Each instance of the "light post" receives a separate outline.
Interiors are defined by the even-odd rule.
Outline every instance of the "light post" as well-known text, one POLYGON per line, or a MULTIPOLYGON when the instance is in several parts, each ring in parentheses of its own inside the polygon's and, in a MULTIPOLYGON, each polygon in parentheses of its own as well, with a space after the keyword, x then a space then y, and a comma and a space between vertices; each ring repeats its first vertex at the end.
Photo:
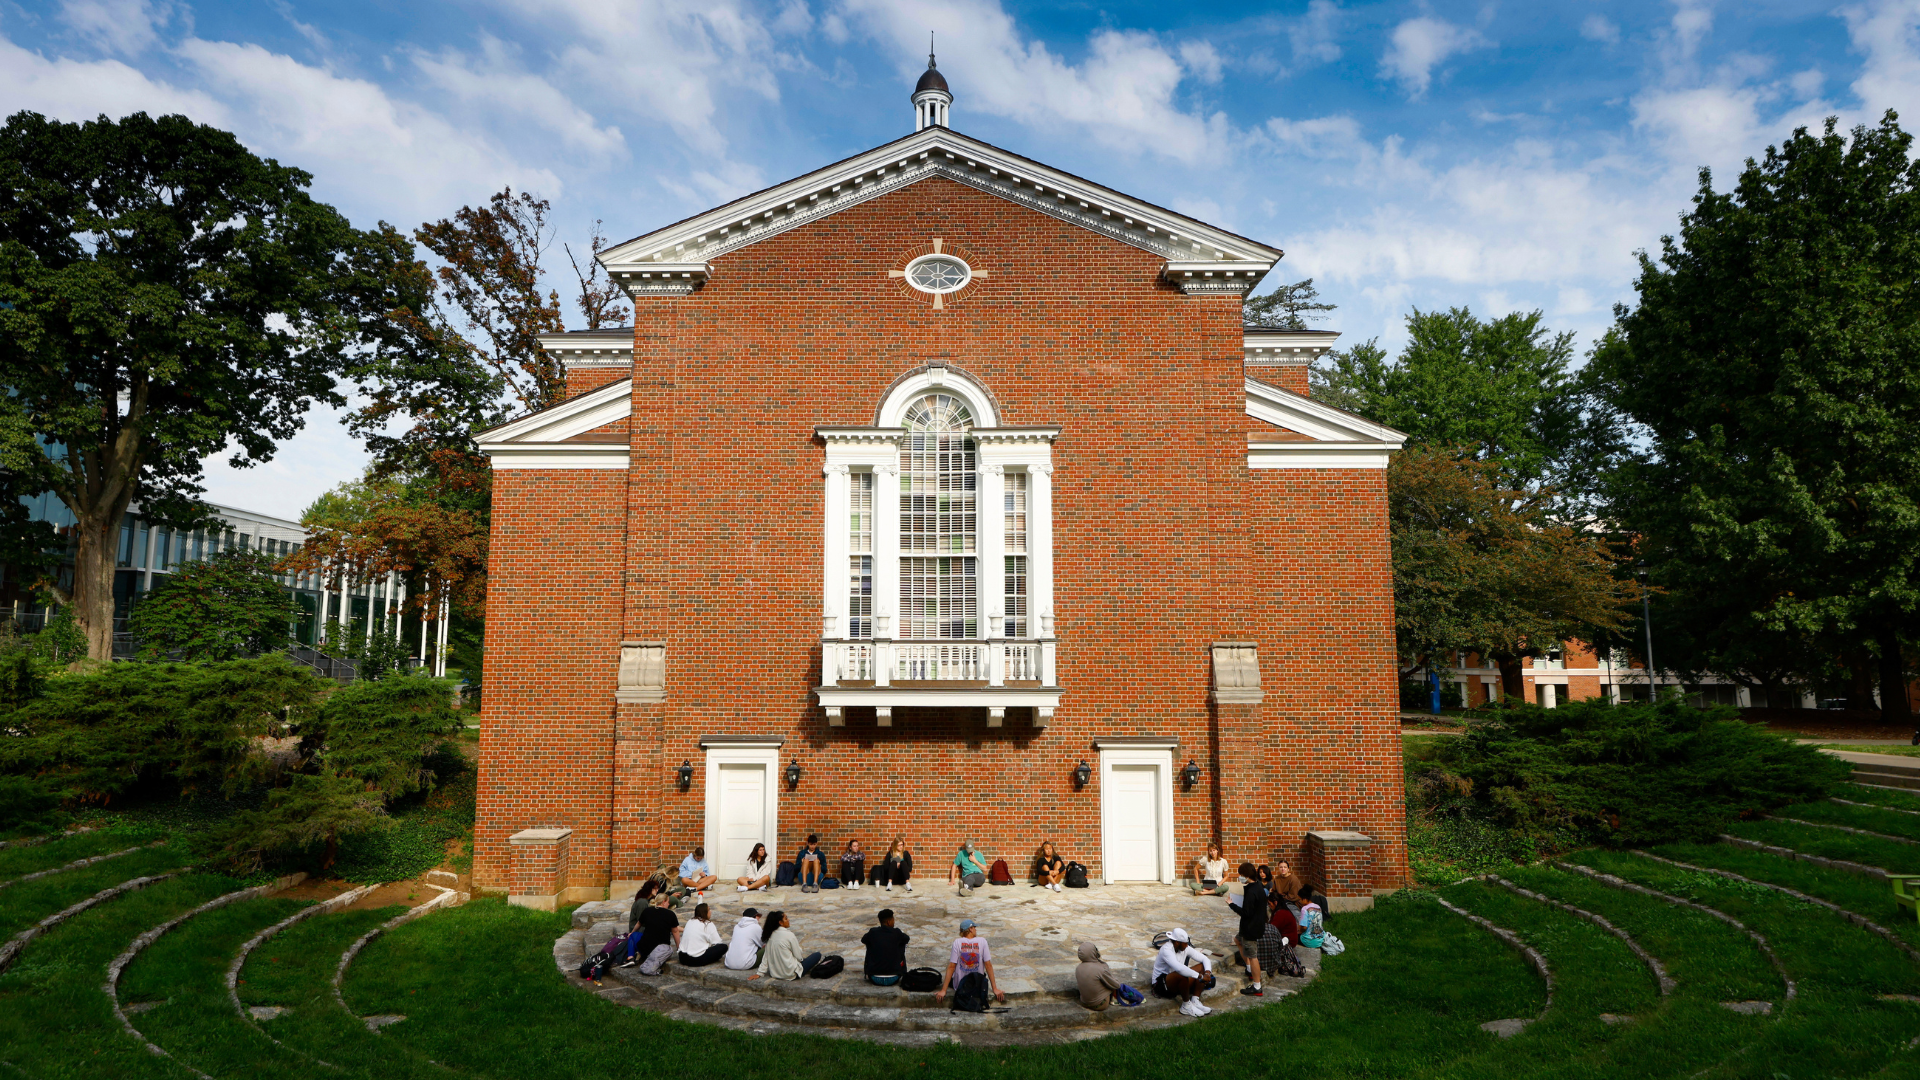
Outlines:
POLYGON ((1642 588, 1644 648, 1645 661, 1648 673, 1649 703, 1654 703, 1657 698, 1655 682, 1651 635, 1650 610, 1647 583, 1647 569, 1644 561, 1636 562, 1636 572, 1642 588))

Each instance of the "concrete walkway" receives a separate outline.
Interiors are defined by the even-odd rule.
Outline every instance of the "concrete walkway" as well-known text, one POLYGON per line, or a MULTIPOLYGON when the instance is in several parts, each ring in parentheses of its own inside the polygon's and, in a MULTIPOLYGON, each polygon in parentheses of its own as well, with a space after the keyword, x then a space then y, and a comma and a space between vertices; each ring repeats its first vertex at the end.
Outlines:
MULTIPOLYGON (((1094 886, 1057 893, 1023 884, 983 887, 964 899, 942 882, 916 882, 914 892, 870 888, 826 890, 810 895, 792 887, 741 895, 730 886, 705 896, 723 936, 729 936, 744 907, 785 911, 804 951, 843 955, 849 972, 859 973, 866 951, 859 941, 881 908, 894 909, 897 926, 909 935, 908 966, 944 969, 961 918, 973 918, 991 945, 1001 988, 1008 993, 1062 994, 1072 990, 1078 942, 1092 941, 1122 980, 1144 987, 1152 971, 1154 933, 1179 925, 1224 970, 1232 953, 1238 919, 1221 896, 1193 897, 1183 887, 1163 885, 1094 886)), ((633 897, 581 905, 572 916, 576 928, 589 928, 589 949, 595 949, 625 923, 633 897)), ((1318 950, 1298 950, 1309 970, 1318 969, 1318 950)), ((690 919, 695 901, 690 898, 676 910, 683 924, 690 919)))

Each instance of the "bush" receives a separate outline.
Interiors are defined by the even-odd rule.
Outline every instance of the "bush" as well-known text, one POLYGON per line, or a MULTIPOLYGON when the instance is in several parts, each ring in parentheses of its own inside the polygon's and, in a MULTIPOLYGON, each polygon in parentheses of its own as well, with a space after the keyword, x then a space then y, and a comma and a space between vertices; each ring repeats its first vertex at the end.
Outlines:
POLYGON ((1711 840, 1740 816, 1826 796, 1851 774, 1847 764, 1742 722, 1732 708, 1699 709, 1669 698, 1656 704, 1611 705, 1601 700, 1574 702, 1549 711, 1536 706, 1513 706, 1465 736, 1440 742, 1426 761, 1409 764, 1409 802, 1429 823, 1472 822, 1504 832, 1509 853, 1550 852, 1584 844, 1637 846, 1669 842, 1711 840))

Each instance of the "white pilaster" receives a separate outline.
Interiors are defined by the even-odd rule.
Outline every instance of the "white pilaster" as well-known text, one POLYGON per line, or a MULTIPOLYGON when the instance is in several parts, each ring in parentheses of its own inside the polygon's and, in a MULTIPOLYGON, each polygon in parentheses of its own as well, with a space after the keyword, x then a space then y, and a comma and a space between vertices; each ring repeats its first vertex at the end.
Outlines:
MULTIPOLYGON (((1052 463, 1035 463, 1028 467, 1029 478, 1028 539, 1030 604, 1038 625, 1030 631, 1035 636, 1051 639, 1055 636, 1054 619, 1052 500, 1051 487, 1052 463)), ((1045 677, 1049 686, 1053 677, 1050 670, 1045 677)))
POLYGON ((849 634, 847 602, 849 584, 850 468, 844 463, 829 463, 823 466, 825 477, 825 519, 823 536, 824 566, 823 571, 822 624, 823 635, 832 638, 846 638, 849 634))
POLYGON ((900 557, 899 550, 901 498, 897 460, 875 465, 875 508, 874 537, 875 577, 874 589, 875 639, 893 639, 897 630, 900 557))
POLYGON ((983 614, 981 636, 990 641, 1004 636, 1005 556, 1005 467, 997 462, 980 466, 977 524, 978 532, 980 609, 983 614))

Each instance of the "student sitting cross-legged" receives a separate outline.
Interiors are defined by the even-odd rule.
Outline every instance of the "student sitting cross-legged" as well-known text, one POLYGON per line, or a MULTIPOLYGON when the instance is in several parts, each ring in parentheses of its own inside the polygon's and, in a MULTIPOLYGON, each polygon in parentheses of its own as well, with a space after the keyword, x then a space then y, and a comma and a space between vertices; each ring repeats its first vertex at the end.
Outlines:
POLYGON ((765 843, 756 843, 745 864, 743 874, 736 879, 737 891, 742 892, 767 889, 771 883, 772 870, 765 843))
POLYGON ((858 840, 849 839, 840 858, 840 874, 839 879, 844 887, 857 890, 865 875, 865 855, 858 840))
POLYGON ((734 928, 724 960, 725 967, 734 970, 748 970, 758 967, 762 948, 762 930, 757 909, 748 906, 734 928))
POLYGON ((757 979, 763 976, 778 980, 796 980, 807 974, 823 957, 818 951, 802 956, 797 937, 791 928, 790 920, 784 912, 773 912, 767 918, 767 926, 771 928, 765 939, 766 943, 758 970, 749 979, 757 979))
POLYGON ((728 947, 723 941, 719 930, 710 918, 709 904, 699 903, 696 908, 692 919, 683 930, 678 946, 678 962, 685 966, 692 967, 707 966, 720 961, 727 953, 728 947))
POLYGON ((896 928, 894 912, 889 908, 878 912, 879 925, 866 931, 861 940, 866 949, 864 972, 868 980, 876 985, 887 986, 897 985, 906 970, 905 951, 910 939, 908 935, 896 928))
POLYGON ((703 894, 705 889, 717 882, 706 859, 703 846, 697 846, 683 859, 678 871, 680 885, 693 892, 703 894))
POLYGON ((1230 892, 1227 882, 1228 863, 1221 855, 1218 845, 1208 845, 1204 857, 1195 860, 1191 870, 1192 876, 1188 886, 1195 895, 1226 895, 1230 892))

